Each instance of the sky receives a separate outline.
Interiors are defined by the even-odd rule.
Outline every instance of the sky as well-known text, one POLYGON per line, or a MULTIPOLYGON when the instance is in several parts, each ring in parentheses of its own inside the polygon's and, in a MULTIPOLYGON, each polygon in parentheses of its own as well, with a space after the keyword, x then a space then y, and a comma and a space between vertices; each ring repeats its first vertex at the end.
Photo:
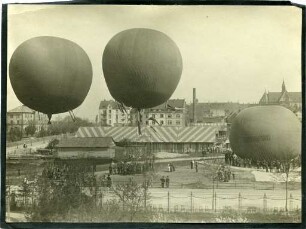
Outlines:
MULTIPOLYGON (((281 91, 281 85, 284 79, 288 91, 301 91, 301 27, 302 13, 299 8, 290 6, 154 6, 76 5, 8 5, 8 63, 14 51, 20 44, 29 39, 38 36, 55 36, 71 40, 81 46, 87 53, 92 63, 93 69, 93 81, 89 92, 83 103, 73 111, 76 116, 93 120, 97 114, 100 101, 104 99, 112 99, 105 82, 102 69, 102 56, 105 46, 112 37, 121 31, 132 28, 148 28, 158 30, 168 35, 179 47, 183 61, 183 71, 180 81, 171 99, 183 98, 188 102, 192 102, 192 89, 196 88, 198 102, 225 102, 258 103, 264 91, 281 91)), ((7 106, 9 110, 21 104, 16 97, 7 75, 7 106)))

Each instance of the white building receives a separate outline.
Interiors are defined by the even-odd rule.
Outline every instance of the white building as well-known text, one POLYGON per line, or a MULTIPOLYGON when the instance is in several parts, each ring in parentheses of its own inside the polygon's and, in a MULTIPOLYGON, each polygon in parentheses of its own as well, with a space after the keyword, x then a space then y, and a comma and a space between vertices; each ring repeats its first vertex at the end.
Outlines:
POLYGON ((21 129, 24 134, 24 129, 29 125, 33 123, 35 124, 36 130, 37 132, 41 130, 42 127, 47 128, 48 122, 48 118, 46 114, 40 113, 31 109, 24 105, 20 106, 8 111, 6 119, 7 129, 8 133, 11 129, 16 128, 21 129))
MULTIPOLYGON (((151 126, 149 125, 173 126, 182 127, 186 125, 186 104, 184 99, 171 99, 173 100, 168 100, 167 102, 155 107, 148 109, 144 109, 141 114, 142 116, 142 124, 144 125, 151 126), (153 121, 154 118, 157 121, 153 121)), ((137 112, 134 108, 131 115, 131 121, 133 125, 137 125, 137 112)))
POLYGON ((98 117, 98 123, 102 126, 124 126, 129 124, 130 122, 130 114, 131 108, 124 107, 126 112, 122 112, 119 108, 117 103, 112 100, 104 100, 100 102, 98 117))

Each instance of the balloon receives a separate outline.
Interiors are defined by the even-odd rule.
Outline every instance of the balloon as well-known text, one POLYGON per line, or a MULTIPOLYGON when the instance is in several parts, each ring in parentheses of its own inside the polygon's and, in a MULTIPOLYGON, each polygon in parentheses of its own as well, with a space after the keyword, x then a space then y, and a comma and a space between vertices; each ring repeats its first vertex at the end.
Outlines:
POLYGON ((165 102, 170 98, 177 86, 181 76, 182 70, 182 58, 179 50, 176 44, 165 34, 156 30, 140 28, 136 28, 123 31, 114 36, 107 44, 104 51, 102 63, 104 76, 109 90, 115 100, 127 106, 139 109, 155 107, 165 102))
POLYGON ((271 161, 275 160, 286 161, 295 157, 301 153, 301 124, 297 117, 289 110, 281 106, 258 106, 254 107, 248 108, 240 112, 236 117, 233 122, 230 133, 230 143, 233 150, 236 154, 242 158, 247 158, 257 160, 264 160, 271 161))
POLYGON ((17 47, 11 58, 9 68, 9 75, 13 89, 18 99, 25 105, 32 109, 49 115, 49 119, 54 114, 66 112, 76 108, 81 105, 87 95, 91 85, 92 79, 92 66, 89 58, 85 52, 80 46, 73 42, 62 38, 46 36, 42 36, 27 40, 17 47))

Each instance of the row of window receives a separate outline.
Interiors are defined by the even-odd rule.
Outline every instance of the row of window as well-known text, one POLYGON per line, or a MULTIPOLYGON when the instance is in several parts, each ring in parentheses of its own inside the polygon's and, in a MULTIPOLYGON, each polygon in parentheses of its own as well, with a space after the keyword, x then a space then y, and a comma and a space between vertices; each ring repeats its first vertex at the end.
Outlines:
MULTIPOLYGON (((8 118, 13 119, 15 117, 16 118, 20 118, 21 119, 22 118, 22 114, 16 114, 12 115, 13 114, 9 115, 8 114, 8 118)), ((33 114, 29 113, 25 113, 24 116, 24 118, 33 118, 33 114)))
MULTIPOLYGON (((159 115, 155 114, 152 114, 152 116, 150 117, 157 118, 159 118, 157 116, 159 115)), ((174 115, 170 114, 168 114, 167 117, 170 118, 174 117, 174 115)), ((177 118, 181 118, 181 115, 180 114, 176 114, 175 117, 177 118)), ((160 114, 159 116, 160 118, 164 118, 164 114, 160 114)), ((147 113, 146 118, 149 118, 149 114, 148 115, 147 113)))
MULTIPOLYGON (((175 122, 175 125, 181 125, 181 122, 177 120, 178 121, 173 122, 175 121, 169 120, 167 121, 167 125, 174 125, 175 122)), ((164 123, 164 121, 160 121, 160 124, 163 125, 164 123)), ((149 121, 146 121, 146 125, 149 125, 149 121)), ((155 122, 152 122, 152 125, 155 125, 155 122)))

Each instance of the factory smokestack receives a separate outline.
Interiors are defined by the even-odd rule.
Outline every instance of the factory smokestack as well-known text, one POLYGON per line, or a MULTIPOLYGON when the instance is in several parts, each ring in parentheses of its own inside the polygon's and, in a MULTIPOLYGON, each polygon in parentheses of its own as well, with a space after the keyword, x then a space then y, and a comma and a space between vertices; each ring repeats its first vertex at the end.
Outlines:
POLYGON ((193 88, 193 123, 196 123, 196 88, 193 88))

